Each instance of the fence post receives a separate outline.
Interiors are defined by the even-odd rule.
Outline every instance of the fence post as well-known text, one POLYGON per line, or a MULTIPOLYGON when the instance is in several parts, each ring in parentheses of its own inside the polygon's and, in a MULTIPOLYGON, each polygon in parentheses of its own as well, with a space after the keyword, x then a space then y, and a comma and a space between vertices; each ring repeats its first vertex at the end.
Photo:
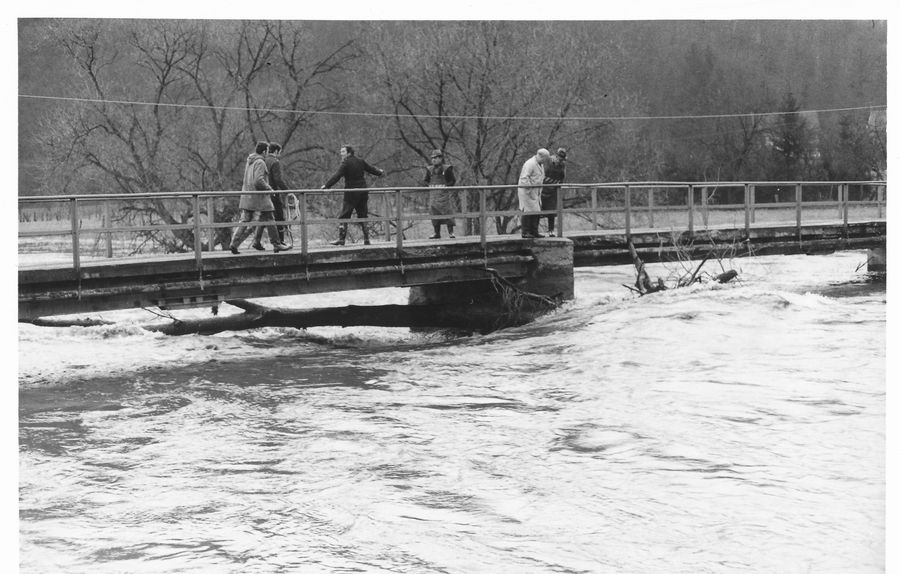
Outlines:
POLYGON ((883 186, 879 185, 877 187, 877 218, 880 219, 883 217, 884 187, 883 186))
POLYGON ((202 243, 199 202, 199 194, 192 194, 192 208, 194 224, 194 244, 195 258, 197 269, 202 272, 202 243))
POLYGON ((625 216, 626 240, 629 241, 631 240, 631 186, 626 184, 625 189, 625 216))
POLYGON ((750 222, 755 224, 755 185, 750 183, 749 187, 750 193, 750 222))
POLYGON ((457 196, 460 200, 460 209, 462 214, 464 215, 463 220, 463 235, 471 235, 471 221, 468 215, 468 190, 463 190, 458 192, 457 196))
POLYGON ((691 236, 693 236, 694 230, 694 187, 691 183, 688 186, 688 231, 691 236))
POLYGON ((390 220, 388 219, 388 215, 390 212, 389 197, 389 193, 386 192, 382 194, 383 204, 383 208, 382 212, 385 218, 382 222, 382 230, 385 235, 386 241, 390 241, 390 220))
POLYGON ((745 183, 744 186, 744 196, 745 218, 745 231, 748 237, 749 236, 750 224, 750 193, 749 184, 745 183))
POLYGON ((557 190, 557 236, 562 238, 563 234, 563 226, 564 194, 564 189, 562 185, 560 185, 557 190))
POLYGON ((591 206, 592 226, 592 230, 596 231, 598 228, 597 213, 598 195, 598 191, 596 187, 592 187, 591 190, 591 206))
MULTIPOLYGON (((103 227, 109 229, 111 226, 111 221, 109 200, 104 200, 103 204, 104 208, 103 215, 103 227)), ((112 237, 112 232, 108 230, 105 234, 106 252, 106 258, 113 258, 112 237)))
POLYGON ((398 256, 402 246, 403 231, 402 224, 402 190, 398 189, 396 199, 397 234, 396 235, 396 248, 398 251, 398 256))
POLYGON ((480 205, 479 209, 480 225, 480 239, 482 248, 486 248, 486 229, 487 225, 486 210, 486 189, 479 189, 479 201, 480 205))
POLYGON ((214 197, 210 196, 207 199, 207 216, 209 228, 207 229, 208 241, 208 251, 213 251, 215 243, 215 238, 216 234, 213 225, 215 221, 215 202, 214 197))
POLYGON ((308 236, 307 213, 306 191, 299 191, 298 205, 300 214, 300 222, 301 228, 300 232, 301 244, 301 253, 304 261, 305 261, 308 253, 308 236))
POLYGON ((802 239, 802 232, 801 228, 802 224, 802 184, 798 182, 795 186, 796 217, 796 221, 797 233, 798 239, 802 239))
POLYGON ((648 222, 651 229, 654 227, 653 204, 654 204, 654 188, 648 188, 648 222))
POLYGON ((842 187, 843 187, 843 222, 844 234, 845 238, 849 236, 848 219, 849 221, 849 183, 844 183, 842 187))
POLYGON ((702 218, 704 227, 708 228, 709 223, 708 220, 708 204, 707 187, 703 186, 700 187, 701 193, 701 202, 702 218))
POLYGON ((73 266, 77 276, 80 280, 80 252, 79 229, 78 211, 77 204, 77 198, 72 198, 70 201, 70 209, 72 238, 73 260, 73 266))

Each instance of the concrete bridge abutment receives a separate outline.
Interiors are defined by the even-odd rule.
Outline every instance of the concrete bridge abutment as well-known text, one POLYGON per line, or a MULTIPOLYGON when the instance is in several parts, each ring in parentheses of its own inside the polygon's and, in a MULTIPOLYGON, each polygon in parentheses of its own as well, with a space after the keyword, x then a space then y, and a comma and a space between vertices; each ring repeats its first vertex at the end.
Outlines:
MULTIPOLYGON (((523 277, 506 278, 514 285, 522 291, 566 301, 574 299, 574 245, 572 241, 564 238, 543 238, 532 240, 529 251, 534 260, 528 264, 526 273, 523 277)), ((485 280, 431 284, 410 287, 409 304, 415 305, 432 304, 456 304, 462 305, 493 303, 499 308, 503 305, 503 296, 492 286, 490 273, 485 270, 485 280)))
POLYGON ((886 250, 885 246, 880 248, 871 248, 868 250, 867 265, 867 271, 871 273, 886 273, 887 261, 886 250))

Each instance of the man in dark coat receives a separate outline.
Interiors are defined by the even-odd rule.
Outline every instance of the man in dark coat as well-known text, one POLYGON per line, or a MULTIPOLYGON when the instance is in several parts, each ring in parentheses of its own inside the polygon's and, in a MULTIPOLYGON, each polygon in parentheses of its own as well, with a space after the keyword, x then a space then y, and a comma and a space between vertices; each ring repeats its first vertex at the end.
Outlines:
MULTIPOLYGON (((545 168, 545 173, 544 184, 559 184, 565 181, 565 170, 567 155, 567 150, 564 148, 559 148, 556 154, 551 156, 549 163, 545 168)), ((543 188, 541 194, 541 209, 545 211, 557 209, 557 204, 559 185, 552 186, 543 188)), ((547 214, 548 235, 553 238, 554 234, 556 215, 547 214)))
MULTIPOLYGON (((282 148, 280 144, 276 142, 268 142, 268 153, 264 159, 269 171, 269 183, 274 191, 288 190, 290 188, 284 179, 282 165, 279 158, 282 148)), ((276 221, 285 221, 282 197, 279 193, 272 193, 271 198, 274 209, 274 217, 276 221)), ((285 225, 278 225, 277 230, 280 243, 284 243, 284 238, 286 227, 285 225)), ((262 233, 262 228, 257 228, 256 244, 260 244, 262 233)))
MULTIPOLYGON (((365 160, 356 157, 353 147, 348 145, 343 145, 340 149, 342 163, 333 176, 327 180, 321 189, 328 189, 343 178, 345 183, 345 189, 342 210, 338 219, 350 219, 354 210, 358 218, 368 218, 368 191, 364 191, 367 185, 364 174, 368 173, 377 176, 384 176, 384 170, 370 165, 365 160)), ((347 232, 347 223, 342 223, 339 227, 339 238, 331 245, 344 245, 347 232)), ((365 221, 361 225, 364 238, 364 244, 369 246, 370 242, 367 225, 365 221)))

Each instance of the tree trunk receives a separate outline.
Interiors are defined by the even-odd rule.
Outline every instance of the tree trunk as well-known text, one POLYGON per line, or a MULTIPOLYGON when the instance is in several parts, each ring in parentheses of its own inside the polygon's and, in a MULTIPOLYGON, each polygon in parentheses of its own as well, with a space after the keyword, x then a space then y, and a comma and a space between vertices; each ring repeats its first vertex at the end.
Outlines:
MULTIPOLYGON (((264 327, 290 327, 300 329, 319 326, 364 326, 459 329, 485 333, 506 327, 524 324, 546 311, 546 306, 541 304, 529 304, 511 311, 498 301, 467 304, 451 304, 351 306, 299 310, 269 307, 243 300, 228 300, 227 303, 243 309, 243 313, 227 316, 213 316, 201 319, 177 320, 163 324, 149 324, 141 326, 146 330, 171 335, 202 334, 207 335, 227 331, 243 330, 264 327)), ((111 325, 112 322, 88 319, 58 320, 37 318, 25 321, 34 325, 59 327, 111 325)))

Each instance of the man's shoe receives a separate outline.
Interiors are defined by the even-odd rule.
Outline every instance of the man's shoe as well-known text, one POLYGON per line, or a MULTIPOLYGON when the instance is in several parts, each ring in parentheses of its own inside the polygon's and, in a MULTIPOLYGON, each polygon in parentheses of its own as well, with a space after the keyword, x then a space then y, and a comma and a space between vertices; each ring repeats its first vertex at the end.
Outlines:
POLYGON ((441 238, 440 234, 434 234, 430 236, 429 235, 429 239, 439 239, 441 238))
POLYGON ((370 240, 366 239, 365 241, 364 239, 364 245, 371 245, 370 240))
POLYGON ((553 231, 549 231, 551 232, 548 232, 548 236, 551 237, 555 237, 555 235, 553 231))
POLYGON ((274 247, 274 252, 277 253, 282 251, 286 251, 291 249, 292 247, 282 243, 283 244, 276 244, 274 247))
POLYGON ((535 236, 529 233, 523 233, 522 236, 522 238, 526 238, 530 239, 531 238, 535 238, 535 236))
POLYGON ((338 246, 342 246, 345 244, 345 240, 341 239, 336 240, 329 243, 332 245, 338 246))
POLYGON ((258 251, 265 251, 265 248, 259 243, 253 243, 252 245, 253 249, 257 250, 258 251))
POLYGON ((239 254, 238 248, 234 246, 230 246, 229 248, 232 254, 239 254))
POLYGON ((455 237, 455 235, 451 233, 451 234, 448 235, 449 238, 454 239, 455 237))

